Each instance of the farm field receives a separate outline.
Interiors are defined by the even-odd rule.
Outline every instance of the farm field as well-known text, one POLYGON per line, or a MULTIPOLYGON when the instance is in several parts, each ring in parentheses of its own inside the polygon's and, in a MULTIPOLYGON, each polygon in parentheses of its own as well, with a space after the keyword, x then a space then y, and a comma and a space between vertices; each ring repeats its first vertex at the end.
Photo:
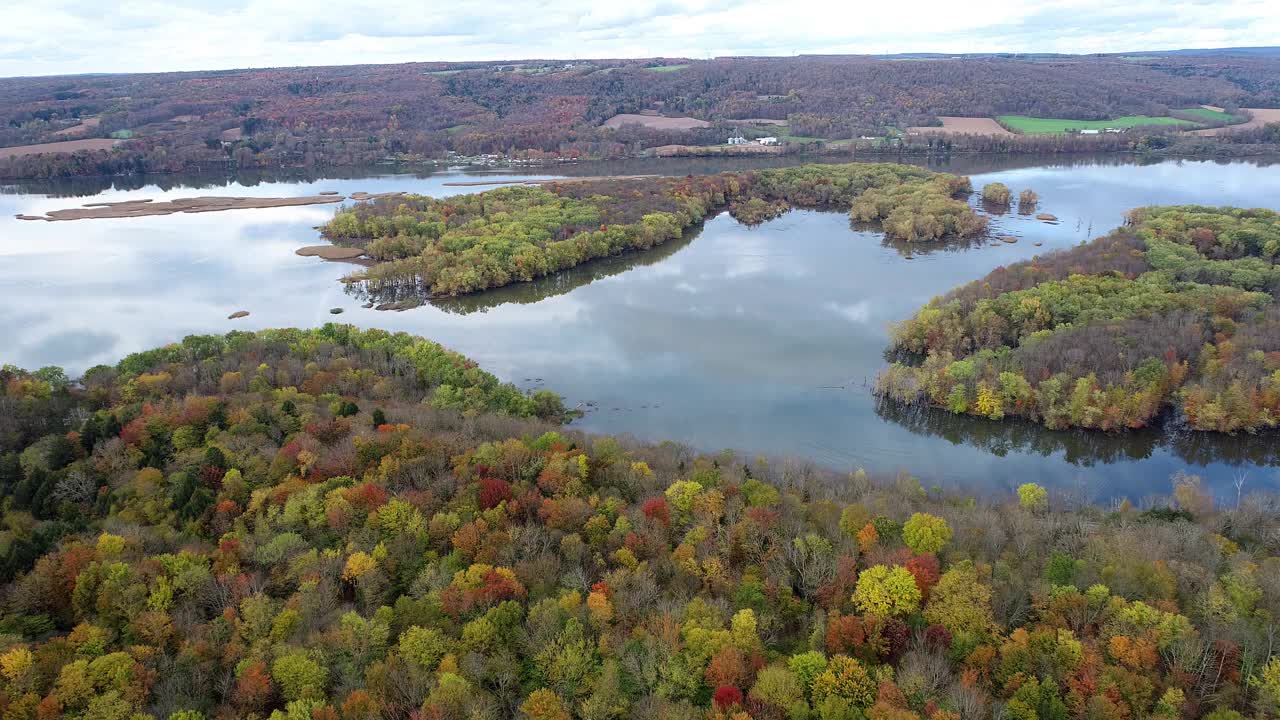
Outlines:
POLYGON ((613 116, 604 122, 603 127, 616 129, 625 125, 636 124, 651 128, 665 130, 682 130, 707 127, 711 124, 706 121, 694 118, 672 118, 654 115, 632 114, 623 113, 613 116))
POLYGON ((806 144, 821 142, 829 142, 823 138, 799 135, 793 135, 789 127, 783 127, 778 132, 777 136, 779 140, 785 143, 806 144))
POLYGON ((1244 111, 1252 114, 1252 118, 1245 123, 1223 127, 1198 130, 1191 133, 1197 135, 1214 135, 1234 131, 1261 127, 1267 124, 1280 122, 1280 109, 1262 108, 1245 108, 1244 111))
POLYGON ((42 153, 69 153, 84 150, 99 150, 110 149, 116 144, 116 140, 104 138, 87 139, 75 140, 0 148, 0 158, 18 157, 28 155, 42 153))
POLYGON ((1108 128, 1128 128, 1153 125, 1171 125, 1194 126, 1192 122, 1169 117, 1159 117, 1136 115, 1096 121, 1055 118, 1037 118, 1019 115, 1000 115, 995 120, 1007 128, 1026 134, 1064 133, 1070 130, 1084 130, 1088 129, 1101 130, 1108 128))
POLYGON ((94 117, 83 119, 80 123, 74 126, 55 131, 52 135, 63 137, 81 135, 97 128, 102 118, 94 117))
POLYGON ((1223 110, 1219 108, 1206 106, 1195 108, 1180 109, 1177 112, 1210 122, 1216 122, 1221 121, 1230 123, 1233 122, 1237 123, 1244 122, 1245 118, 1227 113, 1223 110))
MULTIPOLYGON (((827 149, 833 149, 846 148, 854 143, 854 139, 836 139, 808 136, 792 135, 788 129, 784 129, 775 136, 784 144, 801 145, 820 143, 827 149)), ((752 147, 750 146, 736 146, 739 147, 752 147)), ((767 147, 780 147, 778 146, 764 146, 767 147)))
POLYGON ((827 142, 827 140, 823 138, 804 136, 780 135, 779 138, 782 142, 792 144, 810 144, 822 142, 827 142))
POLYGON ((783 154, 784 148, 780 145, 769 146, 748 144, 740 145, 688 145, 672 144, 651 148, 646 151, 656 157, 701 157, 720 156, 770 155, 783 154))
POLYGON ((908 134, 923 134, 930 133, 953 134, 988 135, 1013 135, 1010 131, 991 118, 981 117, 967 117, 939 116, 943 124, 941 127, 929 126, 907 127, 908 134))
POLYGON ((687 63, 683 64, 678 64, 648 67, 644 69, 653 72, 673 72, 685 69, 691 66, 687 63))

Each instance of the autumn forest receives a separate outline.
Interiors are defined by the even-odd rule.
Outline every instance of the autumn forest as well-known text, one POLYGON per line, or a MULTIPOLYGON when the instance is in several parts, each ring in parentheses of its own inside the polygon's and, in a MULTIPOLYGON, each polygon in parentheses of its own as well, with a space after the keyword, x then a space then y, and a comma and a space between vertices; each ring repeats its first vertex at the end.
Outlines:
MULTIPOLYGON (((738 57, 442 62, 0 79, 1 234, 0 395, 0 720, 1280 720, 1280 215, 1276 209, 1280 50, 1244 48, 1172 53, 738 57), (222 187, 228 195, 181 197, 194 188, 222 187)), ((391 26, 379 45, 406 41, 391 26)))
POLYGON ((1280 215, 1272 211, 1189 206, 1142 208, 1131 211, 1127 225, 1088 244, 997 269, 987 277, 939 297, 895 329, 892 349, 904 357, 881 375, 877 392, 900 402, 928 402, 956 412, 990 417, 1021 416, 1055 427, 1079 427, 1107 430, 1143 427, 1172 405, 1192 429, 1229 432, 1273 429, 1280 425, 1280 310, 1274 301, 1280 290, 1280 215))
MULTIPOLYGON (((0 148, 79 139, 99 142, 80 151, 0 156, 0 177, 46 178, 263 168, 353 166, 487 154, 534 160, 623 157, 666 145, 713 145, 754 122, 785 123, 789 136, 819 141, 889 136, 906 127, 938 125, 940 116, 990 117, 1003 114, 1095 120, 1127 115, 1161 116, 1206 104, 1231 108, 1280 106, 1280 62, 1271 56, 1204 55, 1174 56, 1032 56, 898 59, 857 56, 818 56, 684 60, 606 60, 444 63, 0 79, 0 148), (697 126, 677 128, 631 124, 605 128, 610 117, 644 112, 694 120, 697 126)), ((1009 152, 1159 151, 1175 144, 1183 155, 1235 155, 1280 143, 1280 130, 1258 128, 1211 138, 1174 138, 1162 133, 1095 137, 958 135, 941 141, 901 138, 895 150, 1009 152)), ((802 143, 789 146, 789 152, 819 149, 802 143)))
POLYGON ((359 247, 378 264, 351 277, 375 294, 418 297, 459 295, 529 280, 626 251, 644 251, 673 239, 724 208, 745 225, 759 224, 796 207, 848 212, 852 221, 879 223, 888 237, 906 242, 931 242, 946 238, 971 238, 985 233, 987 221, 963 199, 971 189, 967 178, 897 164, 862 164, 816 165, 706 176, 629 178, 554 182, 540 186, 504 188, 440 199, 397 195, 358 203, 337 213, 321 230, 326 237, 345 247, 359 247))
POLYGON ((5 500, 0 628, 0 712, 11 718, 271 718, 275 720, 406 718, 651 718, 943 720, 962 718, 1267 718, 1280 712, 1280 661, 1274 654, 1280 598, 1274 500, 1261 496, 1218 508, 1193 475, 1175 478, 1171 496, 1142 512, 1125 503, 1108 510, 1064 502, 1029 481, 1008 496, 979 501, 925 487, 914 477, 839 476, 808 464, 695 453, 677 444, 649 445, 566 430, 558 397, 515 392, 461 356, 410 336, 329 324, 318 330, 199 336, 90 370, 76 383, 55 369, 0 371, 0 476, 5 500))

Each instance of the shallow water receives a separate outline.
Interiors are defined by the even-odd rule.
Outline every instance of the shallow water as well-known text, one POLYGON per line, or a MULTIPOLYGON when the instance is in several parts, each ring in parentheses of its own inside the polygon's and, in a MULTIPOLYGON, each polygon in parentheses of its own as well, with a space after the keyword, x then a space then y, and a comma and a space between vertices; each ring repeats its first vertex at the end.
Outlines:
MULTIPOLYGON (((1124 211, 1143 204, 1226 204, 1280 208, 1280 168, 1237 163, 1170 162, 1144 166, 1109 161, 1056 165, 1012 159, 1013 168, 972 175, 976 187, 995 180, 1040 193, 1042 210, 1061 218, 1056 226, 1013 214, 993 217, 993 234, 1019 236, 1018 244, 971 243, 908 247, 886 244, 878 232, 851 227, 843 213, 793 212, 755 229, 722 215, 708 220, 698 234, 652 251, 597 262, 555 277, 397 313, 370 311, 337 280, 354 267, 296 256, 296 248, 318 242, 315 227, 333 215, 333 206, 258 209, 206 214, 46 223, 11 219, 80 203, 213 194, 271 196, 404 190, 435 195, 482 191, 485 187, 448 187, 444 183, 477 179, 459 172, 318 179, 248 180, 218 187, 217 181, 164 178, 166 185, 104 190, 83 184, 10 186, 0 196, 0 287, 7 305, 0 317, 0 362, 29 367, 58 363, 73 372, 194 333, 286 326, 310 326, 334 320, 421 334, 447 344, 521 387, 549 387, 588 412, 575 425, 652 440, 673 439, 707 450, 729 447, 774 455, 797 455, 832 467, 889 474, 904 468, 928 484, 1001 494, 1029 480, 1094 500, 1168 493, 1170 474, 1181 469, 1201 474, 1223 499, 1235 500, 1235 479, 1245 476, 1244 491, 1280 488, 1276 435, 1228 438, 1154 430, 1123 435, 1049 432, 1036 427, 877 407, 868 388, 883 365, 888 323, 905 318, 931 297, 1004 264, 1095 237, 1122 223, 1124 211), (230 322, 226 315, 243 308, 251 316, 230 322)), ((692 161, 686 164, 551 168, 545 172, 583 174, 715 171, 723 165, 692 161)), ((952 163, 951 171, 976 172, 985 160, 952 163)))

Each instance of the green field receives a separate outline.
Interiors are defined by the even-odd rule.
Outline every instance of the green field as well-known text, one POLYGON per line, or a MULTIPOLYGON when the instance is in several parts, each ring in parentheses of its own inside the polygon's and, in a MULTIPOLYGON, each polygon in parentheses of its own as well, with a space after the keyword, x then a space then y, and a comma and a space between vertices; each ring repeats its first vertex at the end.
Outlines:
POLYGON ((1050 118, 1038 118, 1016 115, 1004 115, 995 117, 997 121, 1011 130, 1028 134, 1043 134, 1062 133, 1072 130, 1119 128, 1129 128, 1147 125, 1170 125, 1195 126, 1193 122, 1169 117, 1129 116, 1105 120, 1092 121, 1050 118))
POLYGON ((672 72, 681 70, 689 67, 689 64, 678 64, 674 65, 652 66, 644 69, 655 72, 672 72))
POLYGON ((751 139, 767 136, 773 136, 778 138, 780 142, 798 144, 804 144, 824 142, 823 138, 793 135, 789 125, 771 125, 769 126, 758 126, 749 131, 747 136, 751 139))
POLYGON ((1176 110, 1180 113, 1191 116, 1211 122, 1221 121, 1231 124, 1243 123, 1246 119, 1242 117, 1201 107, 1176 110))
POLYGON ((753 134, 757 137, 762 137, 770 135, 783 142, 791 142, 797 145, 806 145, 813 142, 829 142, 826 138, 820 137, 808 137, 801 135, 791 135, 791 126, 774 126, 765 131, 761 131, 753 134))
POLYGON ((789 126, 774 126, 774 130, 770 133, 779 139, 783 144, 794 144, 801 145, 821 143, 830 149, 846 148, 854 143, 854 139, 834 139, 795 135, 791 135, 789 126))

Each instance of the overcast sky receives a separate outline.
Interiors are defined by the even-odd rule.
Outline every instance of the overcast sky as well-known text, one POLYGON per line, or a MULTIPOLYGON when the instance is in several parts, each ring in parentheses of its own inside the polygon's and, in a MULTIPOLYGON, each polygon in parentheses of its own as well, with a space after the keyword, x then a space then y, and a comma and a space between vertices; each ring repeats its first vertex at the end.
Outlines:
POLYGON ((0 16, 0 76, 429 61, 543 58, 708 57, 719 55, 790 55, 798 53, 988 52, 1056 52, 1077 53, 1280 44, 1280 14, 1276 0, 1008 0, 781 2, 777 0, 562 0, 553 3, 528 0, 344 0, 214 0, 200 1, 10 0, 0 16))

